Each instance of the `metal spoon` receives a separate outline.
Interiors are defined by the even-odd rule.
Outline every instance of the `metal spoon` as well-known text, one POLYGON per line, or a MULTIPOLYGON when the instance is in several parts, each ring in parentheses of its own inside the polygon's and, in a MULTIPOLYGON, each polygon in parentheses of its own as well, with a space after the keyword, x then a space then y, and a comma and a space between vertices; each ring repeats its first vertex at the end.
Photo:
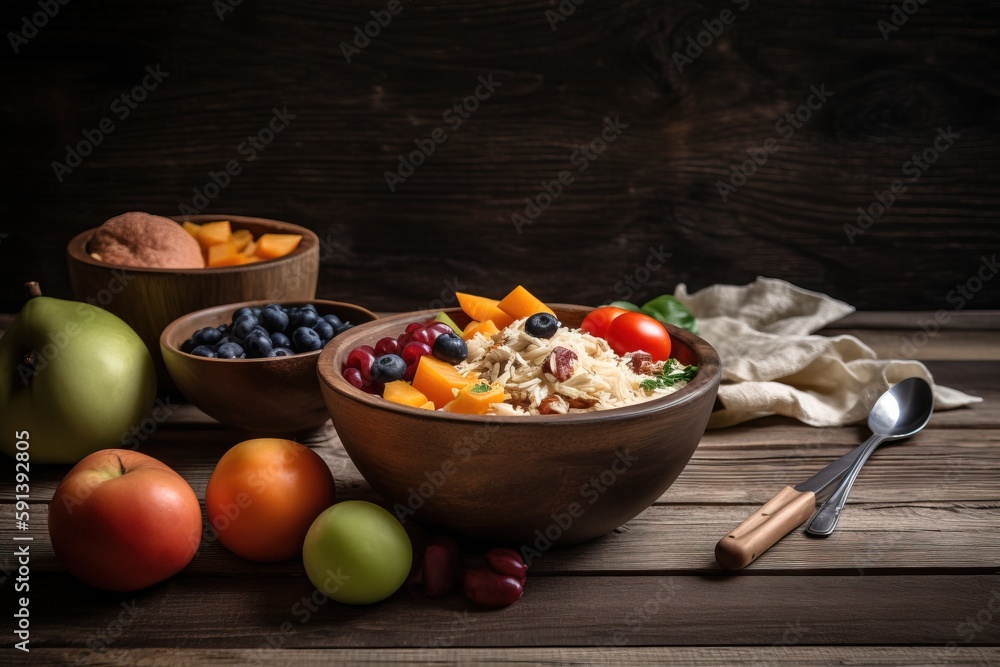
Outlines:
POLYGON ((929 421, 933 411, 933 394, 930 385, 923 379, 914 377, 901 381, 880 397, 869 415, 868 425, 874 434, 864 443, 865 449, 847 472, 837 488, 815 515, 806 528, 806 532, 815 536, 828 536, 834 532, 849 494, 862 466, 882 442, 902 439, 913 435, 923 429, 929 421))

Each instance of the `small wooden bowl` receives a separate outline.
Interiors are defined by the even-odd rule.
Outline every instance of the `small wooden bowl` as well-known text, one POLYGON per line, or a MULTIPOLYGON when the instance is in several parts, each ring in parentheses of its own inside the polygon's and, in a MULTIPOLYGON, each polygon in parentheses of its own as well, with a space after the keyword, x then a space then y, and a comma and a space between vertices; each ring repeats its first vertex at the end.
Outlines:
MULTIPOLYGON (((677 359, 700 368, 690 384, 669 396, 619 409, 568 415, 528 416, 484 416, 460 415, 401 406, 355 389, 340 373, 350 349, 401 333, 408 323, 430 319, 437 311, 428 310, 384 318, 356 328, 331 341, 321 353, 318 366, 324 398, 345 449, 365 479, 392 504, 395 515, 450 528, 474 538, 515 543, 543 552, 551 544, 572 544, 600 536, 625 523, 656 501, 683 470, 703 435, 714 404, 721 376, 720 358, 707 342, 684 330, 669 326, 677 359)), ((552 305, 563 324, 577 328, 591 308, 567 305, 552 305)), ((446 312, 462 326, 469 319, 455 308, 446 312)))
MULTIPOLYGON (((242 307, 260 307, 276 301, 262 300, 231 304, 204 309, 178 318, 163 330, 159 344, 167 370, 176 386, 190 402, 215 419, 230 426, 256 432, 275 433, 295 433, 317 429, 329 418, 317 380, 317 363, 321 350, 285 357, 258 359, 223 359, 199 357, 180 351, 181 345, 198 329, 230 322, 233 312, 242 307)), ((313 304, 321 315, 333 314, 359 325, 377 319, 375 314, 357 305, 327 300, 277 301, 285 307, 313 304)))
POLYGON ((315 297, 319 266, 319 241, 315 233, 301 226, 269 219, 220 214, 216 215, 174 216, 174 221, 188 220, 198 223, 228 219, 234 229, 248 229, 256 237, 264 233, 283 233, 300 234, 303 238, 296 250, 282 258, 238 266, 200 269, 172 269, 125 267, 96 260, 86 250, 96 228, 80 233, 69 242, 67 250, 70 276, 76 300, 93 303, 115 314, 131 326, 147 345, 155 362, 160 388, 171 387, 159 348, 160 335, 166 325, 185 314, 213 306, 257 299, 309 301, 315 297))

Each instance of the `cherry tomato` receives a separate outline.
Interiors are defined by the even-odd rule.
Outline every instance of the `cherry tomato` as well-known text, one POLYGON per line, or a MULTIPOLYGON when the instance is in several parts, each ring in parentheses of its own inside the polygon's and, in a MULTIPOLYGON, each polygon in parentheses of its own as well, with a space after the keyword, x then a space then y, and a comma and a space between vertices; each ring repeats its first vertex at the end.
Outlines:
POLYGON ((582 323, 580 328, 584 331, 596 337, 605 338, 609 326, 612 321, 621 315, 632 311, 612 306, 604 306, 591 311, 585 318, 582 323))
POLYGON ((670 336, 665 327, 656 320, 642 313, 634 312, 627 312, 615 318, 608 327, 605 338, 611 347, 617 354, 622 355, 629 352, 644 351, 652 356, 653 361, 663 361, 669 357, 671 349, 671 341, 670 336))

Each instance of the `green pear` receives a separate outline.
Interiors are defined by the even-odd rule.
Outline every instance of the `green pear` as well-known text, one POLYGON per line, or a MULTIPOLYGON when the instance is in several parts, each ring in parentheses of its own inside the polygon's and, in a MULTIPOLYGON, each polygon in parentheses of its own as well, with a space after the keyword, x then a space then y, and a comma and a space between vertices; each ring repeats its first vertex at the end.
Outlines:
POLYGON ((16 441, 28 439, 31 462, 72 464, 98 450, 122 446, 123 438, 147 417, 155 398, 156 380, 152 358, 139 336, 121 319, 93 305, 35 295, 26 304, 0 340, 0 451, 14 458, 16 441))

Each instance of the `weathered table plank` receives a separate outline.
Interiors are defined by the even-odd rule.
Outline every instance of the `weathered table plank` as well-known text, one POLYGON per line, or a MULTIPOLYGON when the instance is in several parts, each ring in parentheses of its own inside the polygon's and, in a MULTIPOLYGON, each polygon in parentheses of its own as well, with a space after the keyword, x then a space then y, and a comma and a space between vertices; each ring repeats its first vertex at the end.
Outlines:
MULTIPOLYGON (((892 667, 947 664, 957 667, 1000 664, 1000 648, 950 647, 833 646, 825 647, 791 646, 779 643, 774 647, 681 647, 551 648, 546 647, 493 649, 488 648, 386 649, 275 649, 267 653, 267 664, 293 664, 308 667, 363 664, 427 666, 440 665, 466 665, 478 662, 515 667, 558 664, 653 667, 664 665, 692 667, 713 667, 744 663, 796 667, 828 667, 832 665, 866 665, 877 664, 892 667)), ((159 648, 119 649, 110 648, 95 654, 74 649, 36 649, 32 651, 32 664, 42 667, 82 664, 94 667, 157 667, 184 664, 214 664, 222 666, 242 667, 253 663, 260 655, 259 651, 235 649, 181 649, 159 648)))
POLYGON ((146 591, 126 594, 98 594, 64 574, 38 575, 32 581, 34 647, 85 647, 112 626, 116 629, 115 648, 159 647, 294 648, 344 647, 742 645, 769 646, 784 640, 789 629, 796 629, 800 645, 859 644, 906 644, 941 647, 952 641, 985 645, 1000 643, 1000 623, 983 623, 977 631, 962 624, 1000 602, 1000 575, 796 576, 563 576, 529 578, 524 597, 516 605, 492 612, 476 611, 458 596, 434 601, 414 598, 401 591, 376 606, 364 607, 325 603, 305 577, 265 578, 180 575, 146 591), (123 612, 132 618, 128 623, 118 621, 123 612), (310 597, 318 594, 311 611, 310 597))
MULTIPOLYGON (((1000 501, 969 503, 948 502, 891 504, 850 503, 833 537, 824 540, 808 537, 800 530, 787 537, 747 569, 747 574, 789 574, 804 569, 823 574, 854 574, 895 572, 996 571, 1000 562, 1000 501)), ((531 562, 532 577, 584 573, 622 574, 638 572, 667 574, 688 573, 722 574, 713 556, 714 543, 754 511, 759 505, 684 505, 654 505, 628 523, 625 531, 612 533, 581 547, 546 551, 531 562)), ((195 575, 275 577, 303 574, 301 560, 275 564, 252 563, 229 553, 206 527, 201 548, 184 573, 195 575)), ((62 571, 47 540, 39 539, 32 544, 32 571, 49 573, 62 571)), ((47 532, 47 505, 30 506, 36 536, 47 532)), ((10 512, 0 518, 0 543, 8 543, 17 532, 11 527, 10 512)), ((466 544, 468 553, 477 553, 479 545, 466 544)), ((0 567, 10 568, 14 563, 8 558, 0 567)))

